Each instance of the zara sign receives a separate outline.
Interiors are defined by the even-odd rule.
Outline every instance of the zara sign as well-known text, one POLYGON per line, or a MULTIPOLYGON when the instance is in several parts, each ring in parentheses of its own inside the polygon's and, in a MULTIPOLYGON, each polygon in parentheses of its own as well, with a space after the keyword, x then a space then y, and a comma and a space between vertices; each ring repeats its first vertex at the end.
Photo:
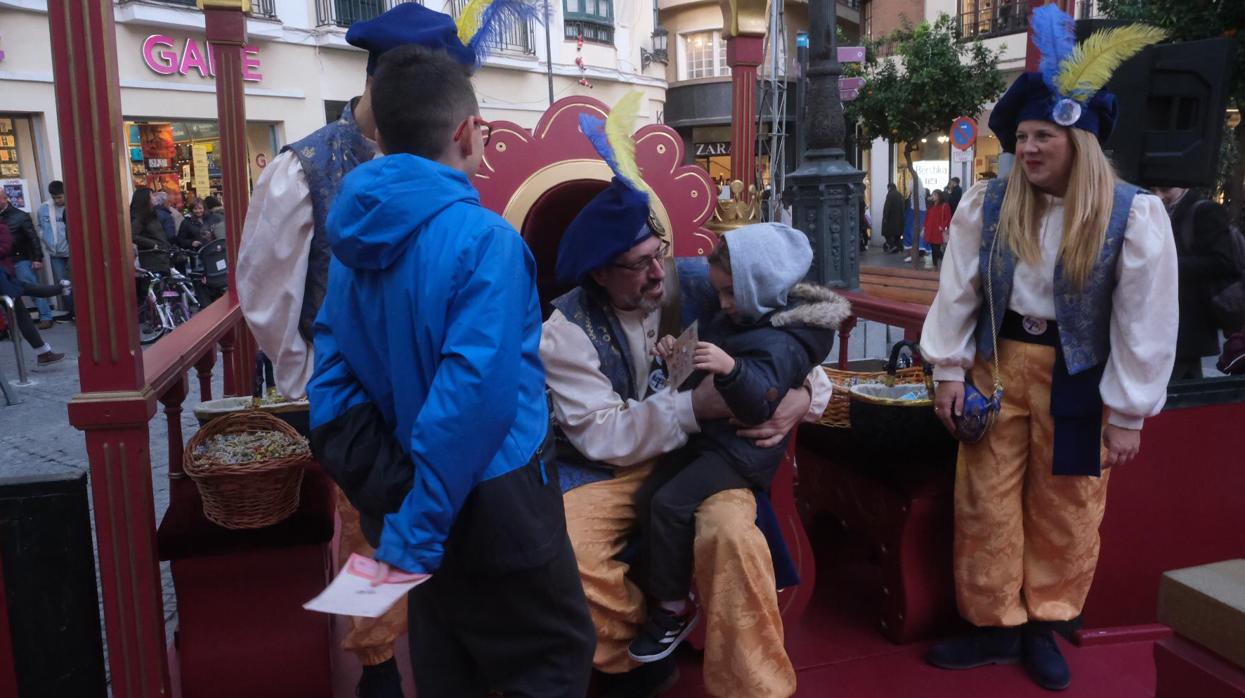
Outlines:
MULTIPOLYGON (((144 61, 148 68, 160 75, 188 75, 192 70, 204 78, 215 78, 214 53, 207 41, 201 42, 193 37, 184 39, 179 52, 177 44, 172 37, 160 34, 152 34, 143 42, 142 53, 144 61)), ((245 81, 258 82, 262 80, 262 74, 258 72, 261 66, 258 47, 252 45, 243 48, 242 65, 242 76, 245 81)))

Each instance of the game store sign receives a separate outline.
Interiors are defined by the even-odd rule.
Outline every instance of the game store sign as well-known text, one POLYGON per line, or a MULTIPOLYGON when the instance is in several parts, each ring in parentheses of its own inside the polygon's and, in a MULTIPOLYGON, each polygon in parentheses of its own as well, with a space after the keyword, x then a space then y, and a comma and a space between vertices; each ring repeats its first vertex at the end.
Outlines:
MULTIPOLYGON (((185 76, 195 72, 201 77, 210 79, 215 77, 215 64, 213 51, 206 40, 201 41, 192 37, 177 39, 161 34, 152 34, 142 44, 142 55, 145 63, 150 70, 162 76, 179 75, 185 76)), ((262 80, 260 55, 258 46, 243 47, 242 64, 242 74, 244 81, 257 82, 262 80)))

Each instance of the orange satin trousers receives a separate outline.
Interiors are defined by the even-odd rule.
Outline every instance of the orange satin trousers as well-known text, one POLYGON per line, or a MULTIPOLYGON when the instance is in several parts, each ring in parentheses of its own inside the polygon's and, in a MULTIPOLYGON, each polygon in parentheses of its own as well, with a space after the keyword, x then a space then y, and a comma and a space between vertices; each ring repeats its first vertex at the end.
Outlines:
MULTIPOLYGON (((407 599, 405 595, 381 617, 371 618, 353 616, 345 617, 350 627, 342 643, 343 649, 356 655, 364 666, 372 666, 381 664, 394 656, 394 644, 397 638, 407 632, 407 599)), ((361 531, 358 512, 339 488, 337 504, 342 523, 338 545, 338 561, 343 565, 353 552, 371 559, 376 551, 367 542, 361 531)))
MULTIPOLYGON (((697 511, 694 550, 694 575, 706 628, 703 673, 706 690, 711 695, 735 698, 791 696, 796 689, 796 675, 784 647, 783 628, 777 601, 776 582, 768 545, 756 524, 755 496, 746 489, 723 491, 706 500, 697 511)), ((634 495, 653 466, 629 467, 615 478, 578 487, 564 495, 567 524, 597 636, 593 667, 607 673, 621 673, 637 666, 627 655, 628 646, 645 620, 644 594, 625 576, 629 566, 614 559, 624 548, 635 521, 634 495)))
MULTIPOLYGON (((1080 614, 1095 572, 1100 544, 1098 529, 1104 515, 1109 471, 1104 470, 1101 477, 1052 475, 1054 427, 1050 412, 1050 391, 1055 348, 1009 340, 999 341, 1000 370, 1005 398, 997 421, 980 443, 960 446, 956 473, 954 566, 958 607, 963 618, 978 626, 1018 626, 1030 620, 1056 621, 1072 619, 1080 614)), ((993 385, 989 363, 979 359, 972 370, 973 383, 984 390, 993 385)))

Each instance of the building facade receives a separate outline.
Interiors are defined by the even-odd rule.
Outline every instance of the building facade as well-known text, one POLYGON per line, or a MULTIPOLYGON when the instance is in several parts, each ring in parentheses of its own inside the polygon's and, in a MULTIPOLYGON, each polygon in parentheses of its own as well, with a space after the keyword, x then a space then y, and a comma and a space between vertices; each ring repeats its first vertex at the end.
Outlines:
MULTIPOLYGON (((120 0, 113 5, 116 22, 115 49, 120 78, 125 166, 133 186, 149 186, 179 196, 192 191, 199 196, 220 193, 220 177, 213 62, 204 34, 204 17, 191 0, 120 0)), ((497 49, 474 78, 483 117, 532 127, 553 99, 585 93, 611 104, 633 88, 645 92, 641 122, 660 122, 667 86, 664 67, 641 56, 651 50, 654 17, 651 9, 634 9, 614 0, 549 0, 549 35, 540 24, 507 27, 497 49)), ((345 43, 345 30, 352 22, 373 17, 403 0, 253 0, 244 65, 249 165, 251 185, 283 145, 303 137, 333 119, 364 87, 366 54, 345 43)), ((72 145, 59 142, 53 87, 47 9, 49 0, 0 0, 0 180, 32 212, 45 198, 48 183, 59 178, 72 187, 75 173, 61 172, 61 149, 72 145)), ((466 0, 423 0, 429 6, 455 15, 466 0)))

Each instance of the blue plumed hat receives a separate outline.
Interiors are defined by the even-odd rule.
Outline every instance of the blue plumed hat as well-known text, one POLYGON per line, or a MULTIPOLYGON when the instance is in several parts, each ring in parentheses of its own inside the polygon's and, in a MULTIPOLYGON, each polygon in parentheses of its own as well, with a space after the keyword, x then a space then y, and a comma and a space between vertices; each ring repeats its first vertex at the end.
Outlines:
POLYGON ((1115 96, 1102 89, 1119 65, 1146 47, 1166 38, 1166 33, 1153 27, 1134 25, 1096 32, 1077 47, 1073 19, 1052 3, 1034 10, 1031 21, 1034 43, 1041 55, 1039 71, 1021 74, 997 103, 988 122, 1005 152, 1015 153, 1017 125, 1025 120, 1043 120, 1095 134, 1101 144, 1109 138, 1118 116, 1115 96))
POLYGON ((632 134, 642 94, 632 91, 615 105, 606 121, 585 114, 580 116, 581 129, 614 173, 609 186, 590 201, 579 213, 565 231, 559 245, 555 273, 560 283, 579 284, 592 272, 605 266, 619 256, 655 234, 650 222, 650 191, 642 179, 635 158, 632 134))
POLYGON ((529 0, 470 0, 460 13, 457 20, 446 14, 432 10, 416 2, 404 2, 372 19, 353 23, 347 31, 346 42, 368 51, 367 74, 373 75, 380 58, 385 52, 403 45, 414 44, 436 51, 444 51, 457 62, 472 69, 478 66, 503 27, 502 19, 509 16, 515 21, 543 20, 543 16, 529 0))

